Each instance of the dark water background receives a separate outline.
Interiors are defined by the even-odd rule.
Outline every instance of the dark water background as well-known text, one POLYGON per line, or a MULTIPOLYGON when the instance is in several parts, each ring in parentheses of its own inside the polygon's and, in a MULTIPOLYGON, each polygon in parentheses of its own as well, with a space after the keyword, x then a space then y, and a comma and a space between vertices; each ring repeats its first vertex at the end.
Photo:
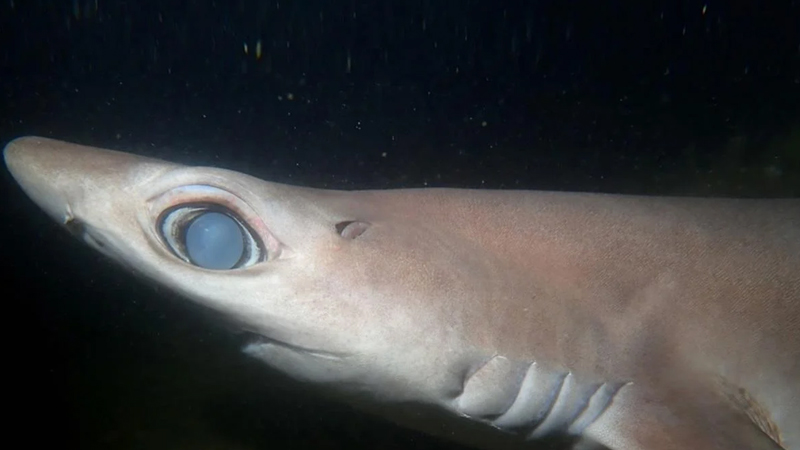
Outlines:
MULTIPOLYGON (((0 14, 0 144, 20 135, 35 134, 189 163, 226 167, 278 182, 344 189, 436 186, 570 190, 681 195, 800 196, 800 3, 796 1, 654 1, 304 0, 262 1, 2 0, 0 14)), ((397 427, 320 398, 315 392, 243 357, 236 337, 183 301, 136 280, 66 234, 35 208, 3 170, 0 260, 6 279, 2 291, 5 395, 7 440, 22 439, 28 447, 138 449, 459 448, 397 427)))

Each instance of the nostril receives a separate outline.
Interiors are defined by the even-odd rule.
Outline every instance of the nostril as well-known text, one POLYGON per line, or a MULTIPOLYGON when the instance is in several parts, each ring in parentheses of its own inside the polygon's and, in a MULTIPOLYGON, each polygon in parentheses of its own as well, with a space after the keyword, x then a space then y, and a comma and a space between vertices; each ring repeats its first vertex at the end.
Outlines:
POLYGON ((362 234, 369 228, 370 224, 366 222, 358 221, 345 221, 335 224, 336 229, 340 236, 346 239, 354 239, 358 237, 362 234))
POLYGON ((71 221, 72 223, 75 219, 74 215, 69 204, 66 204, 63 222, 63 224, 69 228, 71 221))
POLYGON ((86 225, 81 221, 69 215, 65 219, 65 226, 72 235, 99 249, 103 248, 106 246, 104 241, 94 233, 94 235, 88 231, 86 225))
POLYGON ((64 225, 70 233, 77 236, 81 236, 84 234, 85 230, 83 223, 76 219, 68 212, 65 218, 64 225))

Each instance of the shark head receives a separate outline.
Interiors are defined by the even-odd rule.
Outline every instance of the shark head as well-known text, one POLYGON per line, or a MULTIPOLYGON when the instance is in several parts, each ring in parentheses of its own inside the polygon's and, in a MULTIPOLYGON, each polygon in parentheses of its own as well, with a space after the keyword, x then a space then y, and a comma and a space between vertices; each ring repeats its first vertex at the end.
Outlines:
POLYGON ((9 171, 34 202, 83 241, 141 275, 223 315, 256 337, 244 351, 299 379, 335 385, 349 391, 365 391, 376 397, 444 404, 457 396, 468 373, 482 362, 482 357, 464 348, 459 327, 440 327, 442 315, 455 314, 444 300, 439 306, 430 304, 431 295, 444 294, 454 275, 450 261, 415 252, 409 240, 426 239, 424 228, 412 233, 396 233, 398 224, 387 221, 384 206, 371 200, 370 194, 325 191, 275 184, 229 170, 186 166, 128 154, 28 136, 10 142, 3 153, 9 171))
POLYGON ((572 193, 450 190, 330 191, 275 184, 229 170, 189 166, 37 137, 24 137, 8 143, 3 154, 9 171, 34 202, 86 243, 136 272, 229 319, 255 337, 244 351, 289 375, 370 400, 389 401, 396 407, 372 410, 409 426, 487 448, 500 448, 497 429, 530 440, 553 436, 579 437, 581 445, 602 444, 609 448, 797 448, 798 349, 796 335, 800 286, 797 229, 800 206, 796 200, 756 200, 650 198, 572 193), (457 435, 440 427, 440 420, 459 422, 457 435), (480 422, 480 431, 467 435, 462 424, 480 422))

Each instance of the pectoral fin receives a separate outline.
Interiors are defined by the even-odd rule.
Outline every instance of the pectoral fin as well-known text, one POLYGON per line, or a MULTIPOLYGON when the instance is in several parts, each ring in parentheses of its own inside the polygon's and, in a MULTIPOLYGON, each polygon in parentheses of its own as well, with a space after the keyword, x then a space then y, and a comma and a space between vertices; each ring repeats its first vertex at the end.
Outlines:
POLYGON ((628 386, 616 396, 615 402, 621 406, 599 420, 587 433, 605 445, 618 450, 675 450, 682 449, 713 450, 744 449, 751 450, 784 450, 777 428, 763 408, 754 401, 745 391, 726 381, 717 381, 708 389, 701 391, 680 386, 665 392, 654 392, 635 385, 628 386), (681 399, 691 399, 690 403, 681 399))

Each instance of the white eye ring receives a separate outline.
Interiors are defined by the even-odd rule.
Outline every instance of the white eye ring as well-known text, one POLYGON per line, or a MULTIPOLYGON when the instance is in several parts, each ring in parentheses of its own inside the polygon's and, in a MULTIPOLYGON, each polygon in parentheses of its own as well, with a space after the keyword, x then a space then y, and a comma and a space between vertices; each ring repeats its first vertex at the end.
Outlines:
POLYGON ((265 254, 263 247, 249 227, 231 211, 218 205, 210 204, 188 204, 177 206, 169 209, 162 214, 159 223, 158 229, 164 242, 175 255, 187 263, 201 267, 203 267, 191 259, 186 244, 186 235, 188 227, 198 218, 207 213, 214 212, 222 214, 233 220, 238 226, 243 239, 243 248, 241 258, 228 270, 248 267, 265 259, 265 254))

